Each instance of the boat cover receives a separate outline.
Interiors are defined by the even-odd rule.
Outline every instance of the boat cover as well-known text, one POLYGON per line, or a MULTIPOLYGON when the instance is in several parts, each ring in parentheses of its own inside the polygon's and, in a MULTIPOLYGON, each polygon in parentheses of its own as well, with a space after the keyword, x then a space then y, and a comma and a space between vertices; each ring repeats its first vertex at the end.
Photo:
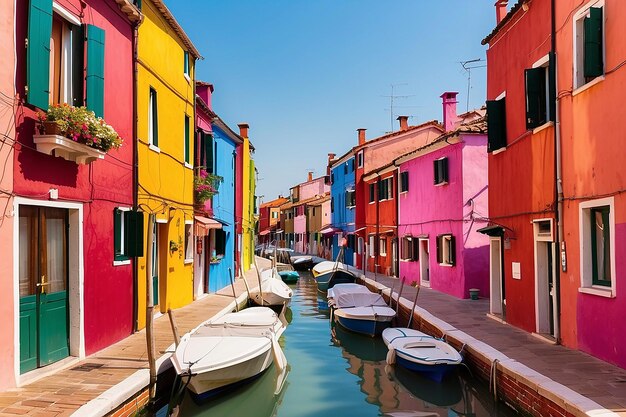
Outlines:
POLYGON ((367 306, 365 307, 350 307, 337 309, 335 313, 338 317, 343 317, 347 319, 364 320, 389 321, 397 314, 392 308, 385 306, 367 306))
POLYGON ((388 306, 381 295, 370 291, 367 287, 357 284, 337 284, 329 290, 329 299, 332 299, 332 305, 337 308, 363 307, 376 306, 388 306))
POLYGON ((323 274, 334 269, 341 269, 348 270, 348 267, 344 264, 340 262, 322 261, 317 264, 312 268, 312 272, 315 277, 319 275, 323 274))

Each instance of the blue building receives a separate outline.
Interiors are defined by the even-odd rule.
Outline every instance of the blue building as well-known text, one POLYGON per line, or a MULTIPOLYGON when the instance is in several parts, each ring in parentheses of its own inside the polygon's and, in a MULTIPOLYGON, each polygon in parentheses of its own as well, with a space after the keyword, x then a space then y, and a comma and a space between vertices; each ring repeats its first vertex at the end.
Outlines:
POLYGON ((355 159, 354 152, 351 150, 338 159, 330 162, 331 184, 331 223, 332 227, 335 231, 332 244, 333 250, 333 259, 336 259, 339 252, 341 241, 345 238, 347 242, 344 255, 345 264, 354 265, 354 253, 356 245, 355 233, 355 217, 356 203, 355 180, 355 159))
POLYGON ((241 137, 228 127, 217 115, 212 122, 212 135, 206 138, 205 148, 210 157, 206 159, 211 166, 214 174, 221 176, 223 180, 219 186, 218 193, 212 199, 212 219, 221 224, 221 228, 212 228, 209 237, 209 245, 208 292, 214 292, 230 284, 230 273, 234 278, 237 274, 235 267, 235 245, 236 223, 235 215, 236 149, 237 145, 242 143, 241 137))

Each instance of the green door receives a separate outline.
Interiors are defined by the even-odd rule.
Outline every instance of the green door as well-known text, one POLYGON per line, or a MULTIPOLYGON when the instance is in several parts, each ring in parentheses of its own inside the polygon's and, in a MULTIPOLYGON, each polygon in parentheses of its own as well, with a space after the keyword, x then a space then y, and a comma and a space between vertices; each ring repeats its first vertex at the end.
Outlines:
POLYGON ((55 362, 69 356, 68 333, 68 318, 67 285, 68 277, 67 238, 68 211, 64 209, 30 206, 21 206, 19 210, 19 243, 20 327, 20 369, 21 373, 55 362))
POLYGON ((156 306, 159 304, 159 286, 158 273, 159 269, 158 244, 159 240, 158 235, 158 223, 154 222, 153 234, 152 251, 152 256, 153 292, 153 305, 156 306))

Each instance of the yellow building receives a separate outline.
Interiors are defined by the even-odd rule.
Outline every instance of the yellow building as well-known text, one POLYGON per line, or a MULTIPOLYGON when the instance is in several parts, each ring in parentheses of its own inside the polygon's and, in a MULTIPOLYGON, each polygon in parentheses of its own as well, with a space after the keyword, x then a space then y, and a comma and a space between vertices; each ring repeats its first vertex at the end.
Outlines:
POLYGON ((254 249, 254 241, 256 230, 256 223, 257 219, 255 215, 256 207, 256 199, 255 195, 256 189, 256 171, 254 161, 251 156, 255 149, 250 142, 248 136, 248 124, 243 123, 238 125, 240 129, 240 135, 243 139, 242 152, 242 228, 241 257, 244 270, 248 270, 253 265, 254 249))
POLYGON ((183 306, 193 301, 193 268, 194 246, 193 235, 194 204, 193 181, 194 177, 193 160, 195 116, 194 112, 195 92, 195 61, 202 57, 162 0, 142 0, 142 11, 145 19, 139 29, 138 44, 136 97, 138 177, 137 194, 139 209, 144 212, 144 257, 137 259, 137 328, 145 328, 146 290, 147 275, 151 272, 147 265, 148 253, 152 253, 152 277, 155 308, 162 312, 183 306), (154 215, 155 221, 152 234, 149 230, 148 215, 154 215))

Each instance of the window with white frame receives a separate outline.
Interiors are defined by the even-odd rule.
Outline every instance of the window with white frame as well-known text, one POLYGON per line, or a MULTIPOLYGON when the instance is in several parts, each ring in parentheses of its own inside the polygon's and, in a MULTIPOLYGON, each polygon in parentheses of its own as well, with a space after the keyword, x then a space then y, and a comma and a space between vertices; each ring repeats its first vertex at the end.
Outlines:
POLYGON ((363 252, 364 240, 362 237, 358 237, 357 244, 357 254, 362 254, 363 252))
POLYGON ((368 243, 369 249, 369 255, 371 258, 375 257, 375 237, 374 235, 370 235, 369 238, 369 245, 368 243))
POLYGON ((357 167, 359 168, 363 167, 363 151, 361 151, 357 153, 357 167))
POLYGON ((150 88, 149 98, 148 121, 148 137, 149 145, 151 145, 158 148, 158 119, 157 94, 156 89, 150 88))
POLYGON ((437 261, 440 265, 449 266, 455 266, 455 239, 453 235, 449 234, 445 234, 437 236, 437 261))
POLYGON ((400 193, 407 192, 408 192, 409 188, 409 171, 405 171, 400 173, 400 193))
POLYGON ((613 291, 615 280, 615 234, 614 199, 612 197, 579 203, 580 215, 581 266, 581 288, 596 288, 613 291))
POLYGON ((347 190, 345 194, 346 202, 346 208, 352 208, 356 206, 356 197, 355 199, 356 192, 353 190, 347 190))
POLYGON ((126 228, 124 212, 131 210, 129 208, 121 207, 117 207, 114 211, 114 265, 117 265, 130 263, 129 258, 126 254, 126 244, 125 240, 126 234, 126 228))
POLYGON ((550 119, 549 84, 549 56, 548 54, 534 64, 532 68, 525 70, 526 108, 526 125, 527 129, 533 129, 547 123, 550 119))
POLYGON ((434 185, 443 185, 448 183, 448 157, 443 157, 433 161, 434 169, 434 185))
POLYGON ((193 241, 194 243, 193 236, 193 221, 190 222, 186 221, 185 224, 185 258, 184 262, 189 263, 193 262, 194 254, 193 241))
MULTIPOLYGON (((62 12, 58 8, 53 15, 50 43, 50 75, 49 80, 50 104, 57 104, 66 103, 77 106, 82 105, 83 84, 82 79, 82 54, 83 42, 82 29, 80 23, 76 24, 64 18, 56 12, 62 12)), ((65 16, 70 15, 66 11, 65 16)))
POLYGON ((604 38, 605 4, 605 0, 595 0, 589 2, 582 7, 574 16, 574 88, 578 88, 583 86, 598 77, 604 75, 604 66, 605 44, 604 38))
POLYGON ((379 244, 380 252, 379 252, 381 256, 386 256, 387 254, 387 239, 385 238, 380 238, 379 240, 379 244))
POLYGON ((378 197, 379 201, 388 200, 393 199, 393 177, 390 177, 383 179, 378 182, 378 197))

